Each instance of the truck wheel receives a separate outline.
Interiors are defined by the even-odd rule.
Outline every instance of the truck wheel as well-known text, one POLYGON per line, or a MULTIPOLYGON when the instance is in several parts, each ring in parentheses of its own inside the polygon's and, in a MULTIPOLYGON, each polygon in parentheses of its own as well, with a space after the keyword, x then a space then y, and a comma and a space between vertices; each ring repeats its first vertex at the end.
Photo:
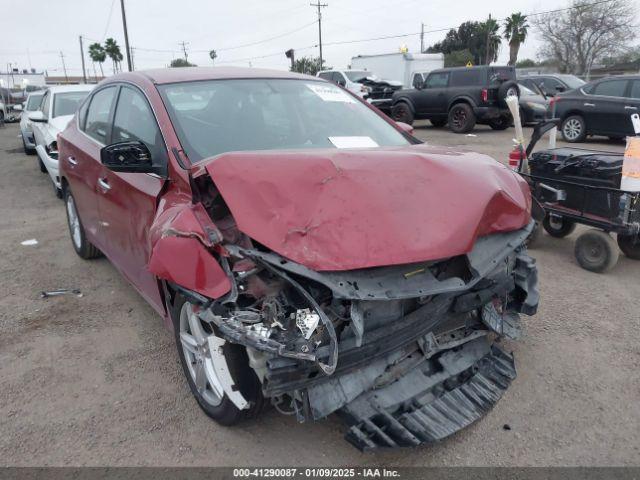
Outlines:
POLYGON ((561 125, 561 132, 564 140, 570 143, 574 143, 583 142, 586 137, 586 125, 584 119, 579 115, 573 115, 564 119, 561 125))
POLYGON ((208 336, 219 338, 213 326, 204 322, 196 315, 194 306, 179 295, 176 299, 171 311, 174 328, 175 339, 182 367, 192 393, 198 404, 205 414, 220 424, 229 426, 249 418, 253 418, 263 410, 264 400, 260 383, 254 371, 249 365, 249 360, 245 347, 225 341, 219 348, 217 356, 210 351, 208 336), (248 403, 248 408, 239 409, 224 391, 222 384, 229 376, 234 384, 234 391, 239 392, 248 403))
POLYGON ((447 119, 431 119, 430 122, 433 126, 438 128, 443 127, 447 124, 447 119))
POLYGON ((500 85, 498 91, 498 95, 500 102, 503 107, 507 107, 506 99, 513 96, 520 98, 520 90, 516 81, 506 81, 500 85))
POLYGON ((408 104, 404 102, 400 102, 392 106, 392 116, 395 121, 405 123, 412 126, 414 120, 414 116, 413 112, 408 104))
POLYGON ((494 130, 498 130, 498 131, 507 129, 510 125, 511 125, 512 121, 510 116, 502 116, 495 119, 490 120, 489 122, 489 126, 494 130))
POLYGON ((553 217, 549 215, 546 215, 543 221, 543 226, 547 233, 553 237, 558 238, 563 238, 571 234, 575 230, 576 226, 575 222, 562 217, 553 217))
POLYGON ((600 230, 594 229, 590 229, 579 236, 576 241, 575 248, 575 256, 581 267, 592 272, 601 273, 608 271, 616 265, 619 257, 619 251, 613 238, 608 234, 600 230))
POLYGON ((617 237, 617 242, 620 249, 628 258, 635 260, 640 260, 640 235, 622 235, 618 234, 617 237))
POLYGON ((449 111, 448 120, 449 128, 455 133, 466 133, 472 131, 476 122, 476 118, 471 106, 465 103, 460 103, 453 106, 449 111))

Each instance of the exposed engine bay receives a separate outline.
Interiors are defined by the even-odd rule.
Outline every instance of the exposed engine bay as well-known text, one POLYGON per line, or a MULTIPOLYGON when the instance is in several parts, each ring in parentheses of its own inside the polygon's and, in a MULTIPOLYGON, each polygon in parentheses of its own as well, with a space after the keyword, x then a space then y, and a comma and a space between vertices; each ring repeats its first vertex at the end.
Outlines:
MULTIPOLYGON (((197 316, 226 341, 246 347, 250 365, 262 385, 262 394, 282 413, 295 414, 300 423, 320 419, 337 412, 348 424, 347 440, 359 449, 416 445, 444 438, 483 416, 497 401, 516 375, 513 357, 498 346, 500 338, 518 339, 521 335, 520 314, 533 315, 538 305, 537 274, 534 260, 527 255, 525 242, 533 227, 533 221, 521 229, 479 237, 469 253, 439 260, 341 271, 318 271, 284 257, 242 233, 221 196, 207 176, 198 179, 202 203, 219 231, 211 233, 212 251, 232 285, 226 295, 213 300, 191 290, 173 285, 199 307, 197 316)), ((245 408, 247 403, 231 380, 223 387, 239 408, 245 408)), ((185 234, 172 229, 167 235, 180 237, 185 234)))

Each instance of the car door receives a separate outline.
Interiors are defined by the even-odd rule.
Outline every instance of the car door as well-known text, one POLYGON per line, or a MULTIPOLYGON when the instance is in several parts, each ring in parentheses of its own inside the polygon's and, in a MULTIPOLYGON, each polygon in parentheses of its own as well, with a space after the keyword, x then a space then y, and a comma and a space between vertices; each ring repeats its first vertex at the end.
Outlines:
MULTIPOLYGON (((32 122, 32 129, 33 131, 35 144, 44 146, 44 129, 47 126, 45 122, 32 122)), ((48 118, 51 109, 50 105, 51 99, 51 92, 47 91, 44 95, 41 105, 39 109, 42 113, 45 118, 48 118)))
MULTIPOLYGON (((162 313, 163 305, 156 277, 146 268, 151 254, 148 240, 149 229, 156 213, 157 201, 166 179, 154 174, 114 172, 101 165, 101 171, 97 183, 99 216, 107 242, 107 255, 114 264, 156 310, 162 313)), ((152 110, 144 94, 134 86, 122 85, 120 89, 115 109, 110 144, 139 140, 147 146, 154 162, 158 162, 167 167, 167 152, 164 141, 152 110)))
POLYGON ((100 161, 100 151, 108 142, 110 137, 111 121, 118 89, 117 85, 111 85, 95 90, 79 109, 75 134, 72 140, 64 144, 64 157, 59 160, 65 163, 66 177, 75 200, 77 211, 86 233, 93 244, 103 251, 107 248, 104 230, 100 222, 97 197, 98 193, 97 182, 102 169, 100 161))
POLYGON ((450 76, 449 72, 431 72, 425 81, 423 88, 415 98, 416 113, 420 115, 443 114, 447 114, 447 90, 450 76))
POLYGON ((588 129, 591 133, 609 135, 622 136, 633 133, 632 126, 625 106, 628 100, 625 97, 629 81, 626 79, 617 79, 605 80, 595 84, 583 104, 588 129))
POLYGON ((625 111, 629 119, 631 125, 630 134, 632 135, 636 134, 631 123, 630 116, 634 114, 640 114, 640 79, 631 80, 631 84, 629 90, 629 94, 625 103, 625 111))

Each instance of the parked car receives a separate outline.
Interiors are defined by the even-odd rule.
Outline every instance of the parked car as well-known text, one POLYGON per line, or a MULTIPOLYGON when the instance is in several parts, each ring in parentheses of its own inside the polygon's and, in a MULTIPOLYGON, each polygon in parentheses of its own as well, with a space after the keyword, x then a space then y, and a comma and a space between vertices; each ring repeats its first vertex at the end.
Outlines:
POLYGON ((29 115, 33 112, 38 111, 40 108, 44 94, 44 91, 36 91, 29 94, 24 105, 24 109, 21 116, 20 127, 22 141, 25 154, 32 155, 36 153, 36 145, 33 132, 33 122, 29 119, 29 115))
POLYGON ((538 89, 547 97, 551 97, 563 92, 577 89, 586 83, 585 81, 571 74, 546 74, 542 75, 530 75, 518 77, 518 82, 535 91, 538 89))
POLYGON ((343 87, 366 100, 370 103, 386 113, 390 113, 393 92, 402 88, 402 84, 397 81, 385 80, 380 78, 372 72, 363 70, 346 70, 344 71, 333 70, 319 72, 316 76, 331 81, 343 87))
POLYGON ((635 113, 640 113, 640 76, 636 75, 611 77, 587 84, 575 90, 557 95, 554 99, 556 116, 562 120, 560 130, 564 139, 568 142, 582 142, 589 135, 601 135, 616 139, 635 134, 630 116, 635 113))
POLYGON ((38 157, 40 170, 44 173, 48 173, 51 178, 57 196, 61 197, 62 192, 60 183, 57 140, 58 133, 62 131, 73 117, 78 107, 95 85, 71 85, 69 86, 55 86, 50 88, 44 93, 39 110, 30 113, 28 117, 32 124, 33 133, 38 157))
POLYGON ((363 70, 375 73, 382 78, 393 80, 399 82, 405 88, 411 88, 413 80, 414 74, 420 72, 427 73, 436 69, 440 69, 444 67, 444 54, 440 53, 403 53, 397 52, 393 53, 370 55, 359 55, 351 58, 350 66, 355 70, 363 70))
POLYGON ((514 360, 493 338, 519 336, 519 313, 534 314, 538 301, 535 265, 523 245, 532 228, 530 191, 521 177, 485 155, 426 146, 410 135, 407 125, 399 125, 356 96, 322 79, 289 72, 256 69, 195 67, 123 73, 101 82, 59 137, 61 179, 72 245, 80 257, 89 259, 104 253, 160 315, 173 326, 178 353, 191 392, 206 415, 227 426, 258 414, 265 402, 272 402, 280 412, 295 413, 300 421, 318 420, 338 410, 349 424, 347 439, 359 448, 412 445, 441 439, 479 419, 500 397, 515 376, 514 360))
POLYGON ((542 95, 528 88, 524 84, 519 84, 520 95, 519 102, 521 122, 523 126, 528 124, 541 122, 546 118, 549 104, 549 100, 542 95))
POLYGON ((7 110, 5 104, 0 99, 0 124, 2 124, 7 116, 7 110))
POLYGON ((476 123, 487 124, 496 130, 504 130, 512 124, 512 118, 504 100, 511 95, 519 95, 519 89, 515 79, 515 71, 514 67, 479 66, 477 67, 460 67, 435 70, 429 73, 423 84, 414 89, 403 89, 394 93, 392 103, 392 116, 397 121, 410 124, 417 119, 429 119, 434 126, 443 126, 448 123, 450 129, 456 133, 465 133, 471 131, 476 123))

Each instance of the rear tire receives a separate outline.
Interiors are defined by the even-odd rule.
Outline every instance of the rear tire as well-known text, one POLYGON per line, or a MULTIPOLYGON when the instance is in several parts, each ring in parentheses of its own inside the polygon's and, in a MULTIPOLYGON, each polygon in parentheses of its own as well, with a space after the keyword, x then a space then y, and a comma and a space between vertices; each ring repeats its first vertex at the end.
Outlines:
POLYGON ((413 124, 414 120, 414 116, 413 112, 411 108, 406 102, 400 102, 394 105, 393 104, 391 111, 393 120, 411 125, 413 124))
POLYGON ((512 123, 512 120, 510 116, 501 116, 500 118, 489 120, 489 126, 494 130, 501 131, 506 129, 510 127, 512 123))
POLYGON ((563 238, 571 234, 575 230, 576 226, 575 222, 562 217, 553 217, 549 215, 546 215, 543 221, 543 226, 549 235, 556 238, 563 238))
POLYGON ((209 352, 206 337, 210 335, 218 336, 214 328, 210 325, 201 321, 193 311, 193 306, 182 296, 178 295, 171 310, 171 315, 174 327, 174 335, 179 356, 189 387, 199 406, 205 414, 221 425, 230 426, 247 419, 256 417, 263 409, 265 403, 260 383, 255 373, 251 368, 246 350, 243 346, 226 342, 221 347, 226 364, 214 364, 215 359, 209 352), (249 404, 249 408, 240 410, 222 390, 217 376, 221 368, 230 375, 237 389, 249 404), (200 390, 196 384, 197 371, 201 367, 203 376, 200 390), (204 348, 193 347, 187 340, 200 340, 204 348))
POLYGON ((627 257, 634 260, 640 260, 640 235, 622 235, 618 234, 617 237, 617 243, 620 249, 625 255, 627 257))
POLYGON ((444 127, 447 123, 447 119, 431 119, 430 122, 434 127, 439 128, 444 127))
POLYGON ((86 235, 78 214, 74 198, 71 193, 69 188, 64 188, 64 194, 65 208, 67 215, 67 221, 71 240, 74 249, 79 256, 84 259, 92 259, 100 256, 103 254, 95 246, 86 239, 86 235))
POLYGON ((617 263, 619 256, 619 251, 613 238, 608 234, 600 230, 594 229, 590 229, 579 236, 576 241, 575 248, 575 257, 582 268, 597 273, 603 273, 612 269, 617 263))
POLYGON ((572 115, 562 120, 561 128, 562 138, 569 143, 576 143, 583 142, 586 137, 586 124, 582 116, 578 115, 572 115))
POLYGON ((476 118, 471 106, 465 103, 458 103, 451 108, 448 115, 448 125, 452 132, 457 133, 466 133, 472 131, 476 123, 476 118))

